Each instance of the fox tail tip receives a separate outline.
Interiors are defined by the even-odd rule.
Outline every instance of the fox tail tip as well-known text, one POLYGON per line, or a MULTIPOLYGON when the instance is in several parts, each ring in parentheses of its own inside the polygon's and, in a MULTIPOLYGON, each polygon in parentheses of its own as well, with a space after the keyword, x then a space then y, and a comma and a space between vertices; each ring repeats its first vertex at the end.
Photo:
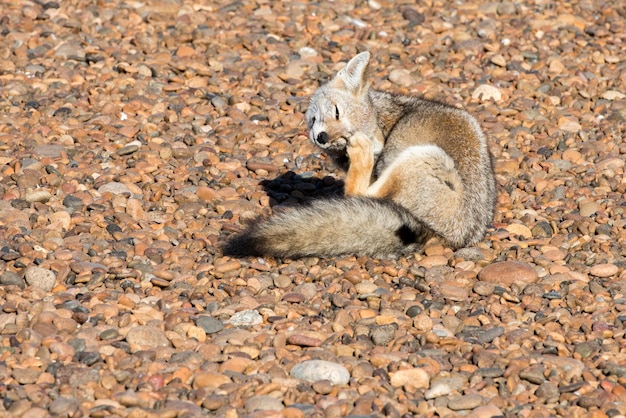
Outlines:
POLYGON ((237 233, 229 238, 221 247, 222 253, 223 255, 233 257, 238 257, 259 256, 263 254, 263 250, 265 247, 263 244, 263 239, 258 237, 251 236, 244 233, 237 233))

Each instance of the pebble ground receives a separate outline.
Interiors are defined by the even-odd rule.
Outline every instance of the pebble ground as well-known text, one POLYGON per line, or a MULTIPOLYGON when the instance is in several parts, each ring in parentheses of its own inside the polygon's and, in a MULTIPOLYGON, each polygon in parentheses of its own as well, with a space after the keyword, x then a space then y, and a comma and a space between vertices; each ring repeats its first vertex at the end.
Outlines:
POLYGON ((626 148, 626 7, 623 2, 598 0, 493 2, 436 0, 332 2, 217 1, 25 0, 0 5, 0 416, 15 417, 381 417, 622 417, 626 415, 626 178, 624 171, 626 148), (454 252, 434 242, 421 254, 394 260, 359 258, 283 260, 223 258, 217 244, 244 223, 275 208, 341 192, 342 176, 308 141, 303 116, 310 93, 362 49, 373 53, 373 84, 376 88, 421 95, 465 108, 477 117, 490 139, 499 189, 496 219, 486 238, 478 246, 454 252))

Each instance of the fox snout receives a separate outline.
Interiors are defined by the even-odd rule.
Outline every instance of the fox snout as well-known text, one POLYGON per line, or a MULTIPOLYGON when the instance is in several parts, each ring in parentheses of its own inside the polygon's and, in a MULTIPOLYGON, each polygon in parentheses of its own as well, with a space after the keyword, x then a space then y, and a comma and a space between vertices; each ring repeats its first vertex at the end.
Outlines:
POLYGON ((315 142, 316 142, 320 145, 324 145, 329 141, 329 137, 327 133, 324 130, 317 135, 315 142))
POLYGON ((325 130, 323 130, 318 133, 311 131, 310 137, 313 143, 319 147, 329 152, 344 152, 348 144, 346 139, 343 136, 335 137, 330 134, 325 130))

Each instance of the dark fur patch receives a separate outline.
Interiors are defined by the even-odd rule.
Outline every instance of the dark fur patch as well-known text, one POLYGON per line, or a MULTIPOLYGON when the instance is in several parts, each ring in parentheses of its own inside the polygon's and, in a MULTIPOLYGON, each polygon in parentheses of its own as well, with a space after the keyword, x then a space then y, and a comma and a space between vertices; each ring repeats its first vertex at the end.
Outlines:
POLYGON ((350 162, 347 153, 347 149, 341 150, 327 150, 326 152, 333 160, 336 165, 340 168, 346 171, 349 167, 350 162))
POLYGON ((407 246, 411 244, 416 243, 418 238, 418 234, 408 226, 406 224, 401 226, 398 230, 395 231, 396 236, 401 240, 404 246, 407 246))
POLYGON ((455 188, 453 184, 449 181, 445 181, 446 186, 450 188, 453 192, 455 189, 455 188))
POLYGON ((228 239, 228 240, 222 247, 222 251, 223 255, 234 257, 261 256, 267 252, 265 241, 264 239, 252 236, 247 231, 236 235, 228 239))

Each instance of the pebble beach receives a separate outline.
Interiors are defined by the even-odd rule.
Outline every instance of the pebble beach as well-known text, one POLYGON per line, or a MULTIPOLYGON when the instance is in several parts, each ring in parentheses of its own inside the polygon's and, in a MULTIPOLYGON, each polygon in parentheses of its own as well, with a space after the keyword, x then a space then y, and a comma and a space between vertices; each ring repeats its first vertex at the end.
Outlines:
POLYGON ((253 417, 427 417, 620 418, 626 415, 626 3, 598 0, 497 2, 425 0, 331 2, 156 0, 24 0, 0 2, 0 417, 119 417, 124 418, 253 417), (433 240, 422 252, 391 260, 352 256, 326 259, 232 258, 221 255, 220 244, 255 219, 286 207, 342 193, 344 174, 309 140, 304 116, 310 95, 356 54, 367 49, 372 55, 372 87, 422 97, 464 108, 477 118, 489 140, 499 190, 495 217, 484 240, 475 246, 454 251, 433 240))

